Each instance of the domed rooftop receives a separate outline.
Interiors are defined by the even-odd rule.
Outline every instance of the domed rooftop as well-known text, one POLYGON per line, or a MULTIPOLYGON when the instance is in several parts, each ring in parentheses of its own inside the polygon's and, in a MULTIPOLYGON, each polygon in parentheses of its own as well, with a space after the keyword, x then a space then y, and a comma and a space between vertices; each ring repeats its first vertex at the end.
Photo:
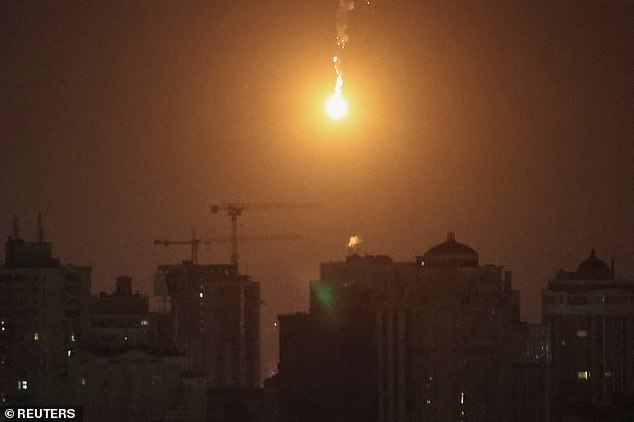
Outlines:
POLYGON ((455 267, 478 266, 478 253, 473 249, 466 245, 456 242, 455 237, 455 233, 450 232, 447 237, 447 241, 428 250, 423 257, 424 266, 443 267, 455 267))
POLYGON ((603 261, 597 258, 595 250, 593 248, 591 251, 590 257, 583 261, 578 267, 576 273, 576 278, 584 280, 608 280, 612 278, 612 273, 608 265, 603 261))

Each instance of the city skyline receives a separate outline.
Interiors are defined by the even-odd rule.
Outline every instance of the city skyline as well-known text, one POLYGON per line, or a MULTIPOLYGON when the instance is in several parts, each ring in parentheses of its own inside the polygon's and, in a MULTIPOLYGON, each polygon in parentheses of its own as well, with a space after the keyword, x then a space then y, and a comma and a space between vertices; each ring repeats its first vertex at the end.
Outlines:
MULTIPOLYGON (((260 374, 263 380, 277 373, 278 358, 279 354, 278 345, 278 315, 289 314, 306 311, 307 307, 297 306, 285 312, 279 312, 272 318, 261 318, 259 324, 261 332, 259 336, 261 354, 260 358, 261 366, 260 374)), ((363 239, 354 239, 360 243, 351 246, 352 238, 351 236, 343 254, 325 259, 316 265, 317 268, 354 256, 367 257, 383 257, 405 265, 422 265, 422 252, 439 243, 431 243, 419 251, 415 251, 412 256, 401 259, 382 252, 370 254, 362 249, 363 239)), ((164 262, 156 266, 151 274, 153 285, 147 290, 141 288, 141 293, 149 298, 150 310, 156 312, 160 312, 165 303, 165 297, 156 292, 156 275, 161 272, 163 268, 178 268, 188 263, 192 263, 188 247, 183 247, 176 253, 182 255, 182 259, 171 262, 164 262)), ((547 279, 539 293, 540 297, 548 287, 551 280, 563 271, 575 271, 578 265, 588 254, 581 255, 571 264, 565 267, 561 265, 559 271, 553 271, 547 279)), ((531 323, 542 323, 543 304, 539 304, 537 310, 540 314, 539 318, 532 320, 526 317, 527 312, 523 309, 524 291, 519 286, 519 310, 521 314, 521 319, 531 323)), ((127 274, 120 274, 103 287, 96 287, 93 282, 91 289, 91 294, 109 292, 122 276, 127 278, 127 274)), ((224 262, 207 262, 203 259, 196 264, 204 267, 229 266, 227 257, 224 262)), ((499 262, 489 262, 485 254, 480 259, 483 264, 498 266, 508 272, 513 272, 513 269, 499 262)), ((616 279, 628 280, 634 277, 616 272, 616 264, 613 258, 611 262, 613 275, 616 279)), ((239 268, 240 273, 247 277, 253 277, 256 282, 262 285, 266 285, 266 281, 254 277, 243 269, 239 268)), ((313 282, 320 279, 320 275, 304 279, 304 284, 308 285, 307 281, 313 282)), ((20 235, 18 239, 37 242, 36 238, 25 237, 20 235)), ((261 298, 262 312, 263 315, 267 305, 265 300, 261 298)), ((455 233, 450 231, 449 235, 455 240, 455 233)), ((225 246, 226 251, 225 256, 229 251, 229 246, 225 246)), ((306 298, 307 306, 309 303, 309 294, 306 298)), ((51 242, 49 238, 44 238, 45 242, 51 242)), ((599 258, 609 259, 599 254, 599 258)), ((41 221, 41 217, 38 213, 38 221, 41 221)), ((594 254, 596 249, 592 248, 592 254, 594 254)), ((138 279, 134 282, 138 287, 138 279)), ((17 219, 18 227, 21 227, 17 219)), ((93 270, 89 263, 87 265, 93 270)))
POLYGON ((351 239, 346 259, 320 263, 320 279, 310 281, 310 311, 279 315, 279 372, 270 378, 265 370, 260 379, 260 284, 237 272, 237 265, 206 265, 185 261, 179 265, 159 265, 155 279, 155 292, 169 305, 156 313, 148 309, 148 296, 133 293, 132 278, 119 276, 114 292, 91 295, 91 268, 65 263, 54 255, 52 245, 43 238, 41 223, 36 241, 21 240, 16 219, 1 272, 0 341, 1 400, 11 404, 58 404, 63 397, 86 408, 72 408, 94 420, 140 416, 203 420, 228 411, 241 420, 291 421, 408 420, 421 417, 442 421, 489 418, 531 422, 587 417, 591 420, 624 417, 631 411, 634 295, 634 281, 615 277, 613 261, 609 266, 593 251, 574 271, 560 271, 542 292, 543 324, 531 324, 521 319, 519 290, 514 289, 512 271, 480 261, 479 253, 449 232, 445 240, 410 261, 398 262, 386 255, 359 255, 358 245, 351 239), (563 399, 571 388, 577 392, 571 400, 563 399), (123 406, 108 406, 112 399, 123 406))

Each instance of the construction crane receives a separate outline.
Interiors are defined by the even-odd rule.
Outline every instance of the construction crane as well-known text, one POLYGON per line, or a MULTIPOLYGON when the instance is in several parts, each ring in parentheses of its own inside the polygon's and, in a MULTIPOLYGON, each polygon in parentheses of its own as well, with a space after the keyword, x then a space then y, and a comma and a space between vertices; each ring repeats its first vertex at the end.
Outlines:
MULTIPOLYGON (((198 249, 200 245, 204 245, 209 246, 216 243, 226 243, 232 241, 232 238, 214 237, 205 239, 197 238, 195 229, 192 229, 192 239, 187 241, 181 240, 154 240, 153 244, 156 246, 187 245, 191 245, 191 260, 193 265, 198 265, 198 249)), ((290 233, 286 234, 268 234, 244 236, 239 237, 238 240, 243 241, 277 240, 298 240, 302 238, 297 234, 290 233)))
POLYGON ((237 267, 239 259, 238 250, 238 237, 238 217, 241 216, 243 211, 248 210, 290 209, 295 208, 306 208, 319 206, 318 204, 312 203, 284 203, 279 202, 275 203, 228 203, 212 205, 210 211, 215 214, 225 210, 231 219, 231 264, 237 267))
POLYGON ((171 240, 154 240, 153 244, 166 247, 172 245, 191 245, 191 260, 193 265, 198 265, 198 249, 201 244, 209 246, 211 244, 211 240, 202 240, 196 236, 196 230, 192 228, 192 236, 191 240, 187 241, 171 240))

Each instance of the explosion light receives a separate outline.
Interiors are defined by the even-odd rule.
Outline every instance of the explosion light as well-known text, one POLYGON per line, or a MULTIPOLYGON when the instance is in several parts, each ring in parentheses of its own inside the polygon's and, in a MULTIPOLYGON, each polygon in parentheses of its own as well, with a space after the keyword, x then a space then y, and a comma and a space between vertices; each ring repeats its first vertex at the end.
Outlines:
POLYGON ((334 120, 338 120, 346 116, 348 109, 348 105, 346 101, 340 93, 335 92, 327 99, 325 107, 327 113, 330 118, 334 120))
POLYGON ((330 119, 337 120, 341 119, 346 116, 348 109, 348 105, 342 94, 343 80, 343 72, 342 61, 340 56, 344 50, 349 37, 346 31, 348 25, 347 18, 348 12, 355 8, 355 0, 339 0, 339 4, 336 17, 337 37, 337 47, 339 51, 333 58, 333 63, 337 78, 334 92, 327 100, 325 106, 326 112, 330 119))

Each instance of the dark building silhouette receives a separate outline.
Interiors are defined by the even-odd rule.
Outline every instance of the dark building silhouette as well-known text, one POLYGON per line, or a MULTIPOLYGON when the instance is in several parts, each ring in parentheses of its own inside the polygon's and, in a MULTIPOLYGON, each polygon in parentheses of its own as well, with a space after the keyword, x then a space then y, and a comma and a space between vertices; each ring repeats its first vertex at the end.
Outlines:
POLYGON ((84 421, 175 421, 201 422, 239 416, 245 420, 275 420, 275 407, 271 395, 259 390, 259 284, 237 273, 235 266, 198 266, 187 262, 182 265, 159 267, 159 273, 171 298, 170 306, 161 306, 163 312, 149 312, 149 297, 133 291, 132 278, 124 276, 118 277, 114 292, 90 296, 90 268, 65 265, 52 256, 52 245, 42 239, 41 221, 38 222, 38 242, 26 242, 18 237, 16 220, 14 234, 7 242, 5 263, 0 269, 0 398, 3 403, 42 406, 83 406, 84 421))
POLYGON ((592 251, 590 256, 579 265, 576 271, 560 271, 542 292, 542 319, 544 324, 550 327, 552 338, 553 367, 559 371, 560 391, 556 398, 560 417, 576 413, 587 414, 589 407, 616 407, 634 403, 634 281, 617 279, 614 273, 614 264, 611 268, 592 251))
POLYGON ((375 313, 363 305, 359 305, 341 310, 337 318, 328 320, 322 319, 312 314, 280 315, 280 362, 279 366, 280 380, 280 413, 284 421, 298 420, 310 422, 315 421, 362 421, 375 420, 378 413, 379 375, 377 371, 378 361, 376 350, 375 313))
POLYGON ((188 357, 189 370, 206 375, 210 387, 221 388, 239 387, 244 388, 258 388, 260 383, 260 297, 259 284, 247 276, 239 274, 234 265, 194 265, 189 260, 180 265, 159 265, 157 279, 163 279, 170 298, 174 337, 178 351, 188 357))
POLYGON ((74 357, 69 372, 70 382, 63 403, 72 403, 83 407, 84 420, 93 422, 126 421, 145 421, 202 422, 206 421, 207 405, 207 386, 205 377, 186 371, 186 357, 177 354, 173 351, 138 347, 123 351, 112 349, 80 350, 74 357))
POLYGON ((102 292, 92 297, 89 338, 84 347, 75 354, 69 364, 69 382, 66 401, 82 405, 85 420, 96 421, 128 420, 175 421, 206 421, 207 381, 203 375, 188 370, 188 357, 178 353, 174 345, 171 314, 149 312, 148 297, 133 291, 131 277, 122 276, 117 278, 115 291, 111 293, 102 292))
POLYGON ((512 289, 511 274, 498 265, 480 265, 477 251, 456 241, 451 232, 446 242, 432 248, 413 262, 396 263, 386 256, 350 256, 343 262, 321 263, 321 278, 310 285, 310 310, 308 314, 280 315, 280 412, 284 421, 419 421, 549 421, 548 403, 550 347, 547 328, 520 322, 519 292, 512 289))
POLYGON ((89 346, 91 350, 125 350, 138 347, 147 347, 155 349, 170 349, 174 347, 171 315, 165 313, 149 312, 149 297, 132 291, 132 278, 125 276, 121 276, 116 279, 116 290, 111 293, 102 292, 97 296, 92 296, 90 323, 90 333, 89 346))
POLYGON ((91 274, 91 267, 65 265, 52 255, 52 244, 43 240, 41 218, 38 216, 38 241, 28 242, 21 239, 17 229, 17 218, 14 222, 14 233, 5 244, 5 263, 0 269, 0 399, 4 402, 13 403, 20 402, 41 405, 61 402, 68 379, 69 362, 88 335, 91 274))

